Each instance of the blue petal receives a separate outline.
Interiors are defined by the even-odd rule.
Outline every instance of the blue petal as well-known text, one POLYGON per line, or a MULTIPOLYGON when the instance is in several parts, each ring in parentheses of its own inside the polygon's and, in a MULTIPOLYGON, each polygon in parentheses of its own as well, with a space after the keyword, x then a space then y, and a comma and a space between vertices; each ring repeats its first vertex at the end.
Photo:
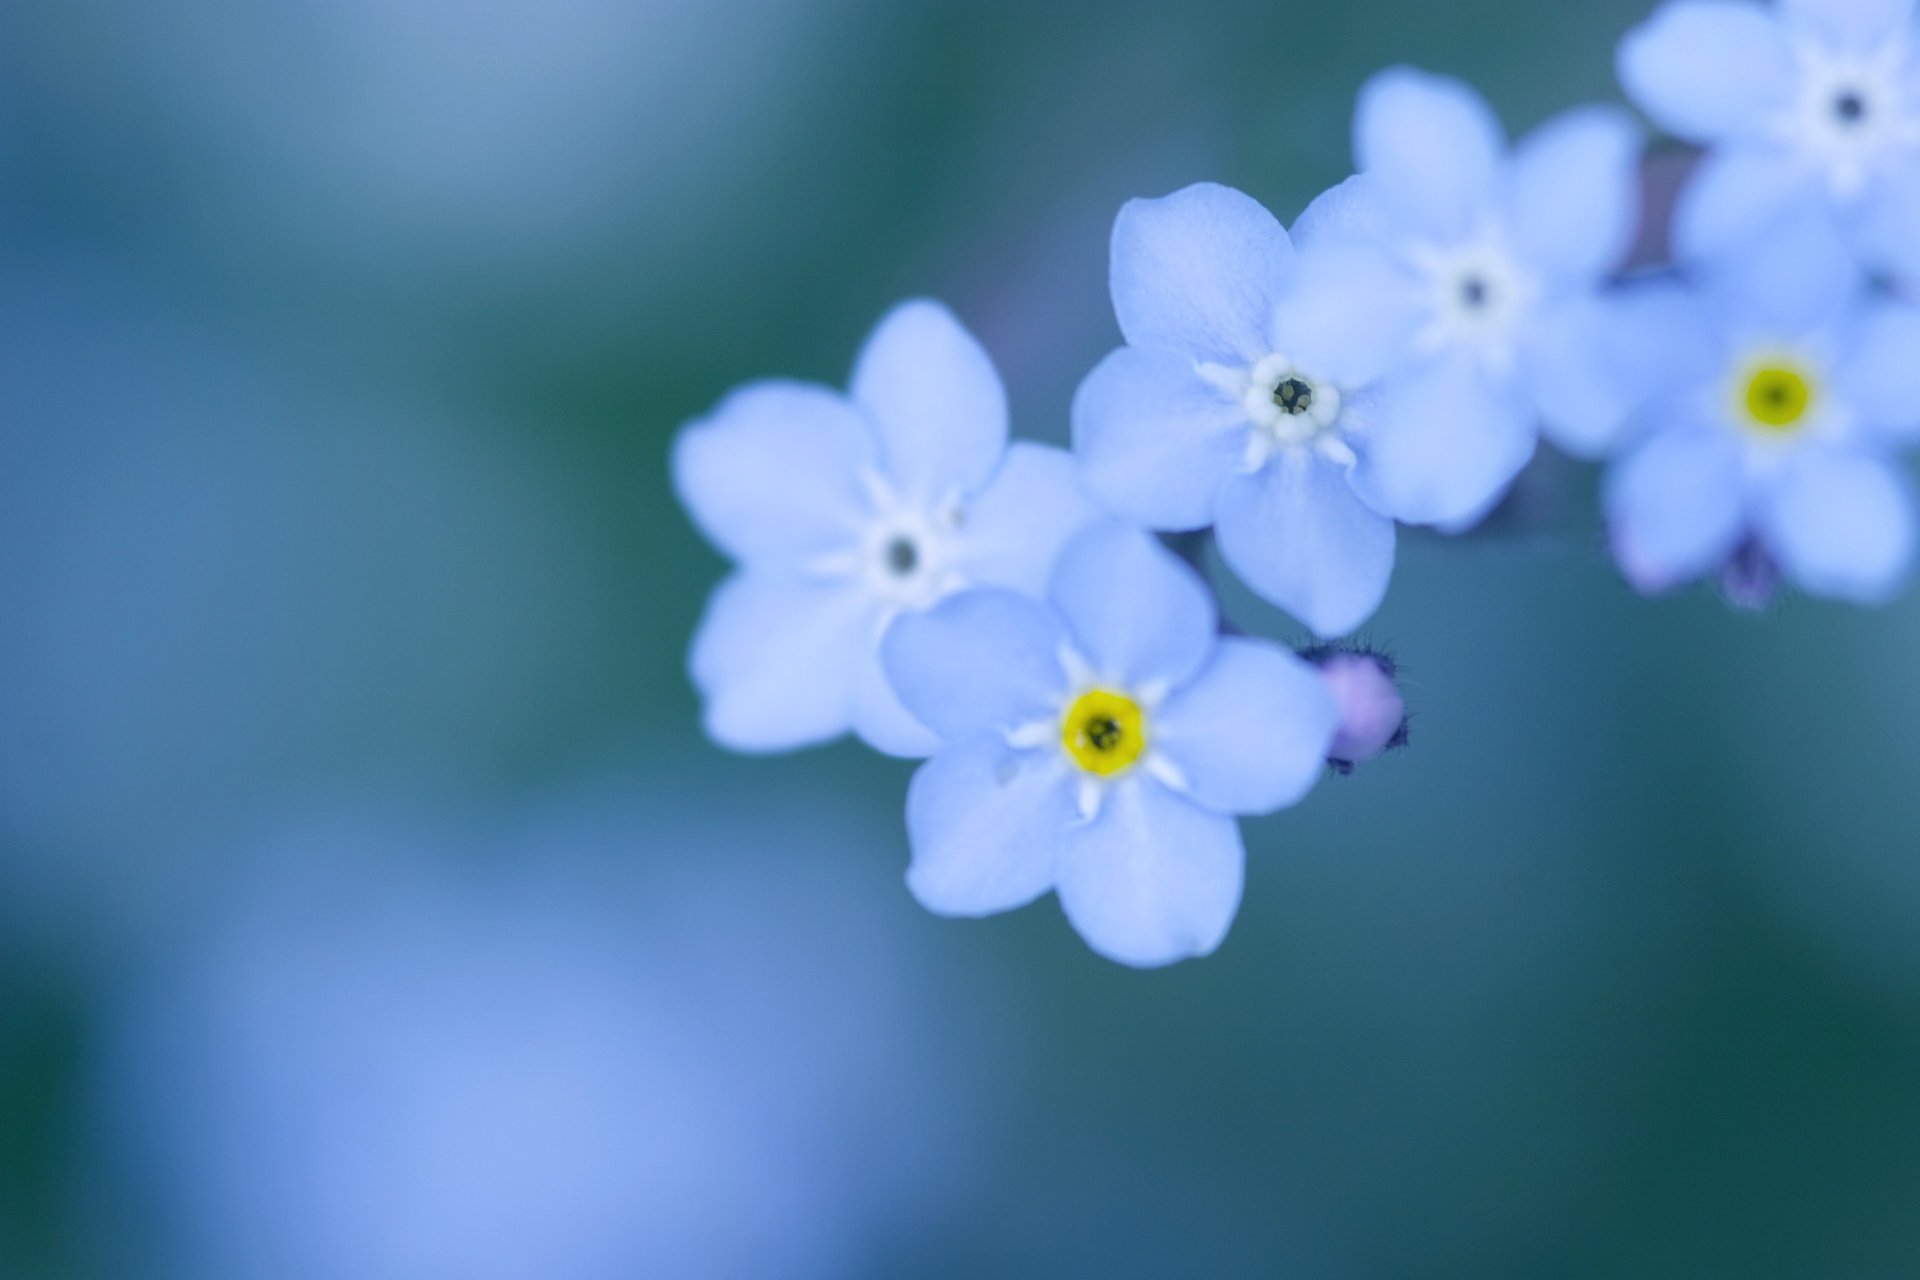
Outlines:
POLYGON ((1623 39, 1618 52, 1618 75, 1627 95, 1661 127, 1684 139, 1702 143, 1757 132, 1787 100, 1800 78, 1785 30, 1773 14, 1745 0, 1672 0, 1623 39))
POLYGON ((1059 848, 1056 889, 1070 922, 1096 952, 1129 966, 1154 967, 1213 952, 1224 939, 1239 905, 1244 877, 1244 851, 1236 822, 1173 794, 1152 779, 1135 776, 1112 786, 1096 820, 1071 828, 1059 848))
POLYGON ((948 916, 980 916, 1018 908, 1052 888, 1057 855, 1078 817, 1072 785, 1056 754, 1012 751, 997 734, 976 735, 949 745, 915 773, 907 795, 906 820, 912 854, 906 881, 915 897, 931 911, 948 916))
POLYGON ((1272 324, 1272 349, 1286 353, 1301 367, 1344 388, 1360 388, 1406 363, 1418 321, 1418 297, 1413 279, 1379 244, 1357 244, 1322 238, 1312 251, 1302 253, 1292 285, 1277 304, 1272 324))
POLYGON ((1891 168, 1880 174, 1856 209, 1849 228, 1859 252, 1869 264, 1911 281, 1920 279, 1920 165, 1908 164, 1891 168))
POLYGON ((1719 148, 1704 156, 1682 187, 1675 209, 1671 238, 1676 259, 1691 262, 1716 260, 1744 250, 1783 221, 1820 209, 1820 176, 1790 151, 1765 143, 1738 143, 1719 148))
POLYGON ((704 723, 711 738, 730 749, 753 752, 788 750, 833 739, 850 729, 855 691, 863 667, 877 664, 874 640, 877 623, 876 607, 853 584, 741 573, 730 578, 715 590, 693 640, 689 672, 705 702, 704 723))
POLYGON ((1639 283, 1601 295, 1582 295, 1542 311, 1531 324, 1524 342, 1527 380, 1546 435, 1567 452, 1586 459, 1606 455, 1620 446, 1643 408, 1713 379, 1722 355, 1710 318, 1690 289, 1663 281, 1639 283))
POLYGON ((933 501, 953 492, 970 493, 988 480, 1000 460, 1008 439, 1008 407, 1002 382, 986 351, 942 304, 918 299, 898 305, 882 320, 862 350, 852 378, 852 398, 868 412, 878 430, 887 474, 904 495, 933 501))
POLYGON ((1840 346, 1843 356, 1834 376, 1840 394, 1857 415, 1866 434, 1886 443, 1905 444, 1920 436, 1920 307, 1910 303, 1881 300, 1868 304, 1850 325, 1840 346))
POLYGON ((1395 535, 1392 521, 1369 508, 1354 492, 1345 468, 1299 451, 1288 451, 1254 474, 1236 474, 1222 491, 1216 534, 1220 552, 1233 571, 1259 595, 1293 615, 1322 638, 1348 634, 1374 614, 1385 595, 1395 559, 1395 535))
POLYGON ((1837 321, 1846 307, 1856 301, 1867 283, 1834 221, 1823 210, 1807 209, 1774 224, 1738 254, 1727 255, 1713 262, 1702 280, 1705 292, 1728 328, 1796 338, 1811 334, 1837 321))
POLYGON ((1060 656, 1067 636, 1058 618, 1045 606, 1007 590, 985 589, 963 592, 922 613, 900 615, 889 629, 881 648, 884 669, 895 693, 920 721, 949 741, 977 732, 1012 729, 1036 720, 1056 718, 1068 690, 1060 656))
POLYGON ((1606 477, 1604 497, 1614 554, 1623 573, 1637 589, 1647 593, 1664 591, 1716 568, 1734 552, 1745 532, 1745 502, 1737 445, 1719 430, 1685 428, 1661 432, 1613 467, 1606 477))
POLYGON ((1293 262, 1293 249, 1284 229, 1266 208, 1243 193, 1217 184, 1197 184, 1160 199, 1133 199, 1122 208, 1112 232, 1110 289, 1121 330, 1132 346, 1170 347, 1202 360, 1228 364, 1249 364, 1267 353, 1263 347, 1267 318, 1293 262))
POLYGON ((1473 357, 1463 352, 1443 356, 1380 386, 1374 418, 1355 477, 1356 489, 1374 509, 1408 523, 1456 525, 1491 506, 1531 457, 1537 444, 1533 420, 1516 388, 1493 383, 1473 357))
POLYGON ((1397 230, 1378 193, 1376 181, 1363 174, 1356 174, 1315 198, 1294 223, 1290 233, 1296 250, 1302 252, 1322 246, 1364 244, 1379 244, 1393 238, 1397 230))
POLYGON ((1048 595, 1064 616, 1079 654, 1094 665, 1098 678, 1130 689, 1158 681, 1178 687, 1206 661, 1215 641, 1217 618, 1213 597, 1194 571, 1149 535, 1111 521, 1080 535, 1064 550, 1056 566, 1048 595))
POLYGON ((1043 594, 1060 550, 1074 536, 1104 515, 1082 487, 1074 455, 1053 447, 1022 441, 1013 443, 993 479, 966 508, 956 568, 971 583, 1006 587, 1037 598, 1043 594))
POLYGON ((1112 510, 1151 528, 1170 531, 1200 528, 1211 523, 1214 498, 1221 482, 1242 462, 1249 423, 1244 409, 1198 375, 1192 357, 1168 348, 1126 348, 1114 351, 1085 378, 1071 406, 1073 442, 1087 488, 1112 510))
POLYGON ((1486 209, 1505 147, 1503 131, 1492 111, 1477 93, 1459 81, 1400 66, 1375 74, 1362 89, 1355 124, 1355 150, 1358 163, 1397 224, 1446 241, 1466 236, 1486 209))
POLYGON ((1164 703, 1154 718, 1154 750, 1163 753, 1184 775, 1187 795, 1204 807, 1226 814, 1266 814, 1299 802, 1321 777, 1342 716, 1333 694, 1316 670, 1276 645, 1252 639, 1228 638, 1219 642, 1213 659, 1198 677, 1164 703))
POLYGON ((1829 48, 1859 54, 1874 51, 1890 40, 1898 38, 1913 20, 1915 0, 1780 0, 1781 13, 1793 27, 1816 37, 1829 48))
POLYGON ((1561 115, 1525 138, 1517 148, 1509 176, 1508 199, 1515 246, 1528 262, 1560 281, 1594 283, 1621 265, 1631 248, 1639 212, 1640 132, 1624 111, 1591 106, 1561 115))
POLYGON ((856 672, 852 713, 852 729, 869 748, 886 755, 903 758, 925 758, 939 748, 942 739, 911 713, 900 700, 888 678, 878 652, 870 660, 861 663, 856 672))
POLYGON ((841 396, 825 388, 790 382, 761 382, 730 393, 710 417, 690 424, 675 441, 672 462, 675 491, 705 535, 734 560, 769 567, 795 567, 854 542, 863 526, 869 506, 858 476, 876 460, 870 425, 841 396))
POLYGON ((1847 451, 1813 448, 1795 458, 1769 493, 1759 515, 1764 541, 1787 578, 1806 591, 1867 604, 1884 603, 1899 590, 1910 566, 1914 542, 1913 500, 1905 482, 1890 465, 1876 457, 1847 451))

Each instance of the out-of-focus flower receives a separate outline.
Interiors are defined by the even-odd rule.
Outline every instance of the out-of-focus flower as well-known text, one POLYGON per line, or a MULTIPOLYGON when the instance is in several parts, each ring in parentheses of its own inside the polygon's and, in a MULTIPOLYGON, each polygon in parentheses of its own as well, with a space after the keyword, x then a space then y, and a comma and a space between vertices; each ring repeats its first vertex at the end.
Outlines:
POLYGON ((1920 275, 1920 49, 1911 0, 1784 0, 1771 7, 1721 0, 1674 0, 1623 39, 1617 60, 1625 90, 1656 123, 1682 138, 1711 147, 1676 209, 1675 247, 1684 259, 1737 251, 1784 216, 1814 208, 1827 212, 1872 265, 1920 275))
POLYGON ((863 840, 844 814, 789 794, 779 816, 680 810, 662 795, 612 803, 571 801, 498 848, 380 821, 309 823, 255 851, 254 877, 219 914, 148 960, 102 1035, 104 1125, 131 1224, 155 1223, 153 1255, 126 1272, 210 1280, 440 1280, 600 1280, 644 1275, 714 1279, 861 1275, 896 1241, 924 1232, 963 1183, 987 1085, 956 1065, 981 1036, 965 979, 898 927, 884 885, 872 885, 846 858, 863 840))
POLYGON ((912 860, 908 883, 922 903, 941 914, 979 916, 1020 907, 1054 888, 1072 924, 1096 951, 1125 963, 1148 967, 1212 952, 1227 933, 1241 894, 1245 857, 1235 815, 1271 812, 1297 802, 1320 776, 1339 717, 1333 698, 1312 670, 1290 653, 1262 641, 1217 637, 1214 602, 1192 570, 1142 532, 1111 523, 1085 532, 1062 552, 1044 605, 1007 591, 972 591, 897 624, 883 647, 887 670, 906 705, 945 742, 914 777, 906 808, 912 860))
POLYGON ((1305 651, 1301 656, 1317 668, 1340 708, 1340 724, 1329 750, 1329 764, 1343 774, 1407 742, 1409 729, 1405 701, 1400 691, 1396 664, 1387 654, 1362 647, 1328 646, 1305 651))
POLYGON ((1377 74, 1362 90, 1354 129, 1359 174, 1316 200, 1294 228, 1302 259, 1292 305, 1363 365, 1386 374, 1373 396, 1354 484, 1375 509, 1404 521, 1458 529, 1478 522, 1533 454, 1540 425, 1575 442, 1604 431, 1632 402, 1618 395, 1593 395, 1607 381, 1597 370, 1623 322, 1598 289, 1628 253, 1634 230, 1639 136, 1625 113, 1599 107, 1568 112, 1521 141, 1509 156, 1500 124, 1482 98, 1458 81, 1399 67, 1377 74))
POLYGON ((1155 529, 1174 532, 1214 524, 1220 552, 1239 578, 1323 636, 1345 635, 1367 619, 1383 599, 1394 564, 1393 521, 1368 508, 1349 483, 1355 465, 1353 396, 1378 371, 1352 347, 1329 341, 1321 315, 1284 302, 1296 260, 1286 230, 1255 200, 1230 188, 1202 183, 1159 200, 1134 200, 1120 211, 1112 236, 1111 289, 1120 327, 1129 344, 1111 353, 1082 383, 1073 405, 1074 443, 1088 487, 1115 509, 1155 529))
POLYGON ((942 305, 915 300, 883 318, 857 361, 850 397, 817 385, 759 382, 734 391, 711 416, 682 432, 673 457, 675 487, 698 525, 740 568, 714 595, 693 644, 690 670, 706 702, 705 725, 716 741, 739 750, 782 750, 826 741, 852 729, 875 749, 898 755, 925 755, 938 741, 901 706, 881 672, 878 644, 896 615, 925 609, 971 584, 1039 593, 1061 545, 1094 516, 1065 452, 1031 443, 1009 445, 1005 392, 987 354, 942 305))
MULTIPOLYGON (((1647 407, 1644 426, 1650 433, 1607 476, 1606 505, 1616 557, 1629 580, 1644 592, 1660 591, 1742 559, 1761 555, 1804 591, 1867 603, 1883 601, 1898 588, 1911 559, 1914 531, 1911 497, 1888 452, 1920 435, 1920 309, 1863 293, 1844 246, 1824 219, 1805 218, 1782 224, 1710 276, 1685 307, 1675 308, 1660 339, 1670 351, 1687 354, 1688 375, 1647 407)), ((1734 565, 1741 582, 1754 578, 1752 563, 1734 565)))

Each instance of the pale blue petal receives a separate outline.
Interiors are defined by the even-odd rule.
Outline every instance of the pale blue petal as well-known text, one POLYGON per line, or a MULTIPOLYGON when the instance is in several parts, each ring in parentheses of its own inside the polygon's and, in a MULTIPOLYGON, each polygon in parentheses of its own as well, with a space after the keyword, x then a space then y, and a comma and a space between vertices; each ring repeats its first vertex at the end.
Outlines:
POLYGON ((690 659, 690 674, 704 701, 704 723, 711 738, 730 749, 753 752, 788 750, 836 738, 850 729, 855 692, 863 667, 876 664, 877 608, 851 583, 739 573, 726 580, 713 594, 695 634, 690 659))
POLYGON ((1266 641, 1229 637, 1218 644, 1213 659, 1195 680, 1174 694, 1155 714, 1153 748, 1173 763, 1184 777, 1186 793, 1201 806, 1226 814, 1266 814, 1299 802, 1321 777, 1341 720, 1340 707, 1320 673, 1290 653, 1266 641))
POLYGON ((1586 459, 1607 455, 1624 443, 1641 410, 1713 378, 1721 358, 1720 342, 1707 313, 1691 290, 1674 283, 1648 281, 1598 295, 1582 295, 1546 309, 1533 320, 1524 341, 1526 377, 1546 435, 1567 452, 1586 459))
POLYGON ((1029 903, 1052 887, 1057 857, 1078 817, 1073 788, 1057 754, 1012 751, 997 734, 982 734, 949 745, 916 772, 909 787, 906 818, 912 857, 906 881, 914 896, 928 909, 941 915, 975 917, 1013 909, 1029 903))
POLYGON ((1003 589, 983 589, 954 595, 927 612, 901 615, 891 624, 881 648, 883 667, 899 700, 922 722, 947 741, 980 731, 1012 729, 1038 720, 1056 718, 1069 688, 1061 657, 1066 637, 1059 619, 1045 605, 1003 589))
POLYGON ((1375 180, 1363 174, 1356 174, 1315 198, 1294 223, 1290 233, 1296 250, 1303 253, 1318 247, 1345 244, 1381 244, 1391 241, 1398 232, 1377 192, 1375 180))
POLYGON ((1408 523, 1455 525, 1491 505, 1532 457, 1538 440, 1533 417, 1518 388, 1494 383, 1467 352, 1443 356, 1380 386, 1371 430, 1355 474, 1355 487, 1374 509, 1408 523))
POLYGON ((1761 131, 1766 120, 1783 105, 1800 80, 1787 35, 1774 14, 1747 0, 1672 0, 1627 35, 1618 49, 1618 76, 1630 99, 1665 130, 1692 142, 1707 142, 1761 131))
POLYGON ((1818 209, 1808 209, 1777 222, 1740 253, 1715 261, 1703 279, 1704 290, 1729 329, 1796 338, 1815 332, 1838 320, 1846 307, 1858 300, 1866 281, 1833 219, 1818 209))
POLYGON ((1222 490, 1215 535, 1221 554, 1236 575, 1260 596, 1287 611, 1322 638, 1348 635, 1373 615, 1384 597, 1395 560, 1394 522, 1370 509, 1354 492, 1345 468, 1303 452, 1287 451, 1256 473, 1235 475, 1222 490))
POLYGON ((862 350, 852 378, 852 398, 868 412, 878 430, 887 475, 903 494, 933 501, 953 492, 969 493, 985 482, 998 464, 1008 438, 1008 409, 1004 386, 987 353, 946 307, 934 301, 916 300, 900 304, 884 317, 862 350))
POLYGON ((1620 266, 1632 247, 1640 205, 1639 167, 1641 134, 1626 112, 1608 107, 1588 107, 1562 114, 1524 139, 1517 147, 1508 180, 1509 211, 1515 247, 1524 260, 1553 278, 1572 283, 1594 283, 1620 266))
POLYGON ((1363 386, 1406 363, 1419 317, 1416 283, 1380 245, 1341 242, 1326 238, 1313 251, 1302 253, 1293 283, 1276 306, 1271 330, 1273 350, 1285 353, 1301 367, 1346 389, 1363 386))
POLYGON ((1840 347, 1843 356, 1835 374, 1838 393, 1859 416, 1865 434, 1885 443, 1906 444, 1920 436, 1920 305, 1884 300, 1870 303, 1848 327, 1840 347))
POLYGON ((1094 665, 1098 677, 1132 689, 1158 681, 1174 687, 1188 679, 1208 658, 1216 638, 1217 616, 1213 597, 1193 569, 1149 535, 1111 521, 1080 535, 1064 550, 1056 566, 1048 596, 1064 616, 1079 654, 1094 665))
POLYGON ((1820 208, 1820 176, 1786 149, 1764 143, 1734 143, 1705 154, 1684 184, 1675 207, 1672 240, 1675 257, 1684 262, 1711 261, 1741 252, 1785 220, 1820 208))
POLYGON ((1012 445, 993 479, 966 508, 956 568, 971 583, 1007 587, 1037 598, 1043 594, 1059 551, 1076 534, 1104 516, 1081 484, 1076 459, 1065 450, 1020 440, 1012 445))
POLYGON ((1503 128, 1484 99, 1461 81, 1399 66, 1375 74, 1362 89, 1355 122, 1355 152, 1360 169, 1370 180, 1397 225, 1443 240, 1455 240, 1469 233, 1489 202, 1505 146, 1503 128))
POLYGON ((1897 275, 1908 282, 1920 281, 1920 164, 1907 163, 1882 172, 1854 213, 1849 229, 1861 255, 1871 265, 1897 275))
POLYGON ((1720 431, 1688 428, 1659 433, 1613 467, 1606 477, 1604 497, 1615 558, 1629 582, 1644 593, 1660 592, 1695 578, 1720 565, 1734 552, 1745 532, 1745 504, 1738 446, 1720 431))
POLYGON ((911 713, 898 698, 883 667, 880 652, 876 650, 857 669, 854 690, 852 725, 854 732, 867 746, 885 755, 904 758, 925 758, 939 748, 942 739, 911 713))
POLYGON ((1915 0, 1779 0, 1782 14, 1794 28, 1816 36, 1829 48, 1856 53, 1871 52, 1903 31, 1913 20, 1915 0))
POLYGON ((1874 456, 1836 450, 1810 449, 1793 459, 1759 511, 1765 544, 1787 578, 1806 592, 1868 604, 1885 603, 1900 589, 1911 564, 1914 541, 1912 498, 1907 485, 1889 464, 1874 456))
POLYGON ((1160 199, 1134 199, 1121 208, 1112 233, 1110 289, 1121 330, 1131 345, 1174 348, 1204 361, 1246 365, 1266 354, 1262 346, 1268 316, 1293 262, 1293 249, 1284 229, 1270 212, 1246 194, 1217 184, 1197 184, 1160 199))
POLYGON ((752 384, 730 394, 710 416, 687 426, 674 443, 672 469, 676 493, 704 534, 725 553, 740 562, 770 567, 793 567, 850 545, 860 534, 868 506, 858 475, 876 459, 870 424, 841 396, 823 387, 778 381, 752 384))
POLYGON ((1169 348, 1123 348, 1113 352, 1082 381, 1072 405, 1072 438, 1086 488, 1113 511, 1151 528, 1168 531, 1196 529, 1211 523, 1214 497, 1222 481, 1244 460, 1248 422, 1244 408, 1197 374, 1192 357, 1169 348))
POLYGON ((1111 787, 1096 820, 1069 829, 1056 862, 1057 892, 1069 921, 1093 950, 1119 963, 1151 968, 1211 953, 1222 943, 1237 910, 1244 881, 1244 851, 1236 820, 1199 807, 1148 778, 1135 775, 1111 787))

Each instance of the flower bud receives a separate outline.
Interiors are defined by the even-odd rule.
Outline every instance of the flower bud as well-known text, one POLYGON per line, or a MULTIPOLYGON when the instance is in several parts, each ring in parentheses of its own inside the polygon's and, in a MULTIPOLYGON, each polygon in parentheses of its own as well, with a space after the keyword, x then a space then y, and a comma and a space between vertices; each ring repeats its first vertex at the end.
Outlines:
POLYGON ((1302 653, 1302 657, 1317 667, 1341 710, 1341 724, 1329 749, 1329 763, 1338 773, 1350 773, 1355 766, 1408 743, 1408 716, 1398 684, 1396 665, 1388 655, 1364 648, 1321 647, 1302 653))

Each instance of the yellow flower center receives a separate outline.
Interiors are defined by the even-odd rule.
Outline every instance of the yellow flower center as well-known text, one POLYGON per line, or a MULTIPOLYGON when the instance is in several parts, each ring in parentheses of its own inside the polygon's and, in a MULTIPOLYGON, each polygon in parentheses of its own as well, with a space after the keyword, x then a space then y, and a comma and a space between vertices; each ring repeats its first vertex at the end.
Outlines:
POLYGON ((1785 363, 1768 362, 1753 369, 1747 379, 1744 396, 1744 409, 1751 424, 1761 430, 1772 433, 1791 433, 1802 426, 1814 399, 1813 386, 1808 374, 1785 363))
POLYGON ((1096 775, 1111 776, 1130 768, 1146 750, 1145 716, 1139 704, 1124 694, 1097 688, 1080 696, 1067 711, 1062 723, 1062 741, 1065 749, 1081 768, 1096 775))

